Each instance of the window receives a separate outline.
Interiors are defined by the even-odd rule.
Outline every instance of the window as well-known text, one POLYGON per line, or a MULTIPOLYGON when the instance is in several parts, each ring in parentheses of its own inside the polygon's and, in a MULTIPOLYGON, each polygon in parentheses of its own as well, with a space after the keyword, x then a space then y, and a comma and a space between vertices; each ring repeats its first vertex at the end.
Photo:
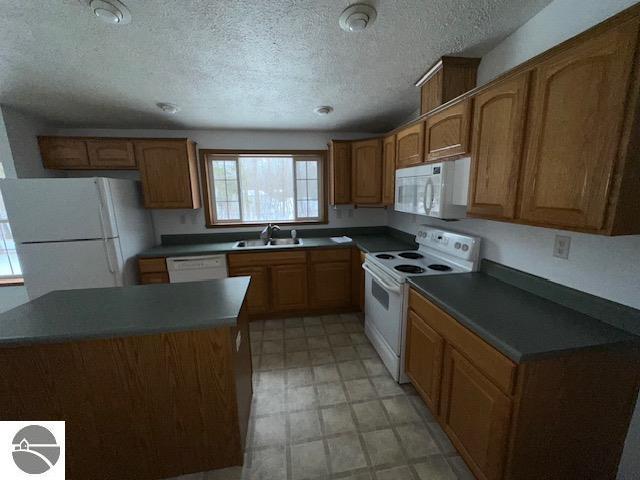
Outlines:
MULTIPOLYGON (((3 200, 0 193, 0 283, 10 279, 19 279, 22 275, 21 267, 19 263, 14 241, 3 200)), ((5 178, 4 169, 0 163, 0 178, 5 178)))
POLYGON ((293 223, 320 223, 325 220, 324 195, 323 182, 324 152, 302 152, 280 153, 256 152, 229 152, 205 150, 202 155, 205 166, 205 184, 207 196, 207 225, 212 226, 243 224, 260 224, 268 222, 293 223))

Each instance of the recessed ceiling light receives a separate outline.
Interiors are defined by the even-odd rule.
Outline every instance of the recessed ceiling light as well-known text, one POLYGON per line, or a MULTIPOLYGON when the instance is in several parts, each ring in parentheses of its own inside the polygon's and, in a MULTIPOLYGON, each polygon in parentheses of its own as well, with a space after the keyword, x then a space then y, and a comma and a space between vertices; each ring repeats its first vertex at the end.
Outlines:
POLYGON ((180 110, 178 106, 174 104, 161 102, 163 103, 158 103, 157 106, 164 112, 170 114, 175 114, 180 110))
POLYGON ((340 27, 347 32, 358 32, 364 30, 374 22, 377 16, 377 13, 374 7, 366 4, 355 4, 348 7, 344 10, 339 18, 340 27))
POLYGON ((124 4, 117 0, 91 0, 90 6, 95 16, 104 22, 113 25, 121 25, 131 23, 131 15, 128 9, 124 4))
POLYGON ((333 107, 329 106, 319 106, 314 109, 315 113, 322 116, 330 114, 333 110, 333 107))

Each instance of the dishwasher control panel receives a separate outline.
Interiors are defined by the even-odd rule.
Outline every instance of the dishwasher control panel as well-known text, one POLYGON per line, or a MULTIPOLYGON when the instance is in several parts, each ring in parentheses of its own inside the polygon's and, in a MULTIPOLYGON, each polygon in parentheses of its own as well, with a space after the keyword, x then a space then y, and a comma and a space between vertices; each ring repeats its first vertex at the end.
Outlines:
POLYGON ((210 255, 182 257, 171 257, 166 260, 170 283, 177 283, 224 278, 228 276, 227 271, 226 255, 222 254, 220 255, 210 255))

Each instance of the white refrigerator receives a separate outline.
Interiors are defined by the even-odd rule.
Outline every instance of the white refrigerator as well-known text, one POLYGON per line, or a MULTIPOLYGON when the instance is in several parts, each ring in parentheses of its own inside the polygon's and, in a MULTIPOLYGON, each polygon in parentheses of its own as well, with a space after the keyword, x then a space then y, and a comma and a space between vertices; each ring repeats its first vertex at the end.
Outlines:
POLYGON ((143 209, 139 181, 104 178, 64 178, 60 179, 7 179, 0 181, 0 185, 23 273, 26 289, 31 300, 53 290, 121 286, 136 283, 136 254, 154 244, 154 235, 150 212, 143 209))

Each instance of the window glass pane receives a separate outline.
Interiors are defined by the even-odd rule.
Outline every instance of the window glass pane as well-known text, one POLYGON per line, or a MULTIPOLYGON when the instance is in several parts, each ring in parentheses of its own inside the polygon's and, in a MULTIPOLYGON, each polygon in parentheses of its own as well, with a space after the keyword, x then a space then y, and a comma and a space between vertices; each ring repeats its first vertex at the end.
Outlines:
POLYGON ((235 179, 237 178, 237 174, 236 163, 235 161, 226 161, 225 164, 225 175, 227 179, 235 179))
POLYGON ((240 206, 239 202, 229 202, 228 205, 228 211, 229 219, 240 219, 240 206))
POLYGON ((222 180, 223 181, 217 180, 214 183, 215 196, 216 202, 225 201, 227 200, 227 196, 226 181, 222 180))
POLYGON ((311 200, 318 200, 318 184, 316 180, 310 180, 306 182, 307 187, 308 199, 311 200))
POLYGON ((301 218, 304 218, 308 216, 307 213, 307 202, 305 201, 298 201, 297 204, 297 216, 301 218))
POLYGON ((7 215, 3 199, 1 195, 0 196, 0 221, 3 220, 7 220, 7 215))
POLYGON ((305 162, 307 165, 307 178, 310 179, 317 179, 318 177, 317 165, 317 161, 308 161, 310 162, 305 162))
POLYGON ((297 180, 297 199, 300 200, 306 200, 307 198, 307 184, 306 180, 297 180))
POLYGON ((239 157, 239 173, 242 209, 242 220, 251 222, 293 220, 294 216, 293 157, 239 157))
POLYGON ((227 180, 226 182, 227 194, 227 200, 229 201, 233 201, 237 202, 239 200, 238 195, 238 190, 237 181, 235 180, 227 180))
POLYGON ((312 218, 316 218, 319 217, 319 213, 318 206, 319 208, 318 201, 309 201, 308 203, 307 201, 308 207, 308 217, 312 218))
POLYGON ((228 210, 227 206, 227 202, 223 201, 216 201, 216 218, 219 220, 229 220, 228 210))
POLYGON ((9 250, 16 250, 15 244, 12 233, 10 227, 8 223, 0 223, 0 227, 2 230, 2 234, 4 238, 4 246, 9 250))
POLYGON ((225 162, 223 161, 214 161, 212 162, 213 168, 212 170, 213 172, 214 179, 223 179, 225 176, 225 162))
POLYGON ((300 161, 296 161, 296 175, 297 179, 305 179, 307 178, 307 174, 306 163, 308 162, 300 161))

